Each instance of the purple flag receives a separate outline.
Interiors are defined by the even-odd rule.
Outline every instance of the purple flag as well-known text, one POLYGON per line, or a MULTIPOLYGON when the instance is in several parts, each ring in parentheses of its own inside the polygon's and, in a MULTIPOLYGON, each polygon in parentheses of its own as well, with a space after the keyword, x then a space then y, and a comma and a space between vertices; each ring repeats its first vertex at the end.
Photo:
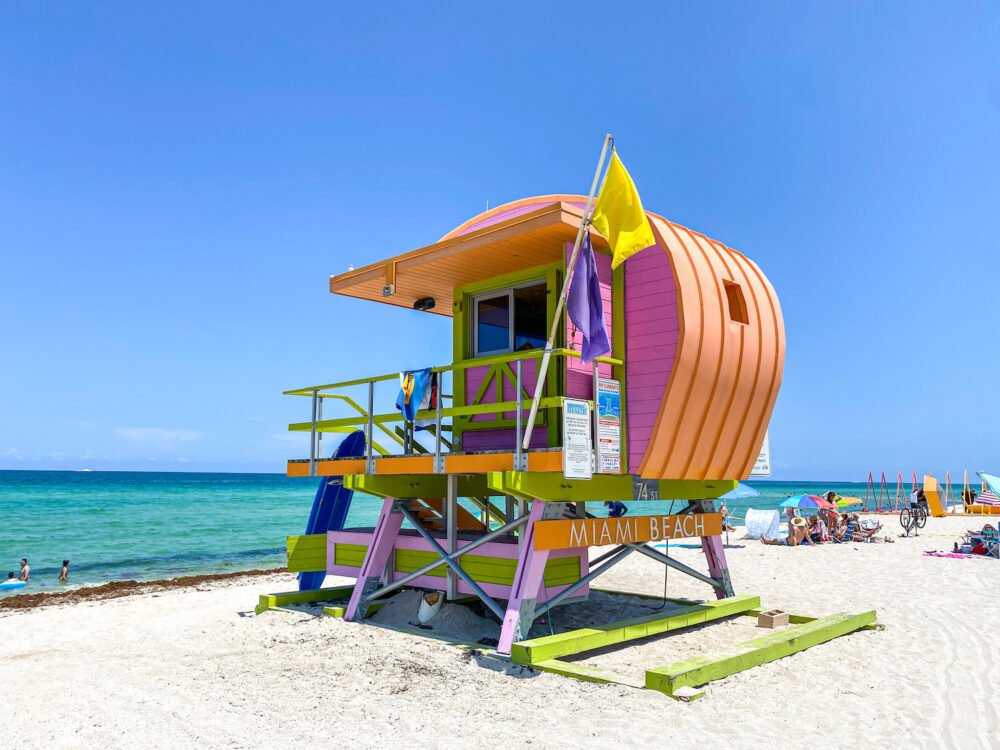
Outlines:
POLYGON ((584 238, 573 271, 573 276, 567 298, 567 311, 572 321, 583 336, 582 360, 585 364, 591 362, 597 357, 609 353, 611 348, 606 329, 600 285, 594 256, 588 231, 584 238))

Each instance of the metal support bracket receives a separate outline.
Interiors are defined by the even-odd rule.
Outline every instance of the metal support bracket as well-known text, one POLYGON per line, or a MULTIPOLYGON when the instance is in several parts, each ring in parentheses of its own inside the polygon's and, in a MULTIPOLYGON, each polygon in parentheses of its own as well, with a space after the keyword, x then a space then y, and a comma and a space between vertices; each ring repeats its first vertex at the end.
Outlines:
POLYGON ((357 622, 363 621, 366 615, 372 594, 379 588, 380 581, 373 577, 366 580, 363 585, 358 608, 355 618, 357 622))
POLYGON ((575 509, 571 509, 571 504, 563 502, 544 502, 541 520, 555 520, 560 519, 570 514, 575 515, 575 509))
POLYGON ((526 638, 534 621, 540 614, 536 609, 537 600, 533 598, 522 600, 521 608, 515 630, 515 642, 526 638))

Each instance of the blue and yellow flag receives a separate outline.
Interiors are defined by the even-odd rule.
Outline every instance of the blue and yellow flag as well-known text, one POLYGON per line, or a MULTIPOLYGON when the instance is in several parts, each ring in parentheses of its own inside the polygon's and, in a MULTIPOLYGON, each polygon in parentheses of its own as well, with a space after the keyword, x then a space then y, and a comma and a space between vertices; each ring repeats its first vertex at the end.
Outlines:
POLYGON ((654 245, 656 241, 632 179, 617 155, 616 151, 612 150, 612 155, 606 176, 594 209, 592 224, 609 242, 613 253, 612 268, 619 266, 626 258, 647 247, 654 245))

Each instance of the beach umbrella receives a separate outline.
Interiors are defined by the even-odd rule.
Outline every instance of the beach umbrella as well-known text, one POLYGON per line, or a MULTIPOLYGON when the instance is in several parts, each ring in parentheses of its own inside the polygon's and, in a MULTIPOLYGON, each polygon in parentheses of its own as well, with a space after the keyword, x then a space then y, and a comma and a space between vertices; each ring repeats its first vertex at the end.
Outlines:
POLYGON ((862 505, 861 499, 854 497, 839 497, 836 501, 836 505, 838 509, 858 505, 862 505))
POLYGON ((1000 477, 995 476, 979 470, 978 475, 989 489, 981 493, 976 499, 976 503, 982 505, 1000 505, 1000 477))
POLYGON ((742 483, 738 483, 737 487, 729 492, 720 496, 720 500, 739 500, 760 497, 761 493, 753 487, 742 483))
POLYGON ((815 495, 797 495, 788 498, 780 503, 780 507, 791 508, 820 510, 823 509, 833 509, 834 507, 831 503, 815 495))

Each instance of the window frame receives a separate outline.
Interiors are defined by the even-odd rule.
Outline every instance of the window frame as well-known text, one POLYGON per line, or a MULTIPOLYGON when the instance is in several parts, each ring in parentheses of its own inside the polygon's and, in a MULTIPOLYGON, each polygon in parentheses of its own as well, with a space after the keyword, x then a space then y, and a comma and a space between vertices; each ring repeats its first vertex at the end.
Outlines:
POLYGON ((474 358, 482 357, 505 353, 512 351, 514 335, 513 325, 514 311, 513 313, 514 298, 513 293, 514 287, 508 287, 480 293, 472 296, 471 300, 473 308, 472 323, 472 352, 474 358), (492 350, 480 351, 478 334, 479 328, 479 302, 486 300, 499 298, 504 296, 508 298, 508 342, 506 347, 492 350))
POLYGON ((472 358, 478 358, 513 352, 516 337, 515 324, 515 301, 514 292, 518 289, 535 286, 543 286, 548 294, 548 280, 544 276, 529 281, 478 293, 469 296, 472 307, 471 346, 472 358), (479 339, 478 335, 479 325, 479 301, 497 298, 505 295, 508 299, 508 343, 506 348, 483 351, 479 350, 479 339))

